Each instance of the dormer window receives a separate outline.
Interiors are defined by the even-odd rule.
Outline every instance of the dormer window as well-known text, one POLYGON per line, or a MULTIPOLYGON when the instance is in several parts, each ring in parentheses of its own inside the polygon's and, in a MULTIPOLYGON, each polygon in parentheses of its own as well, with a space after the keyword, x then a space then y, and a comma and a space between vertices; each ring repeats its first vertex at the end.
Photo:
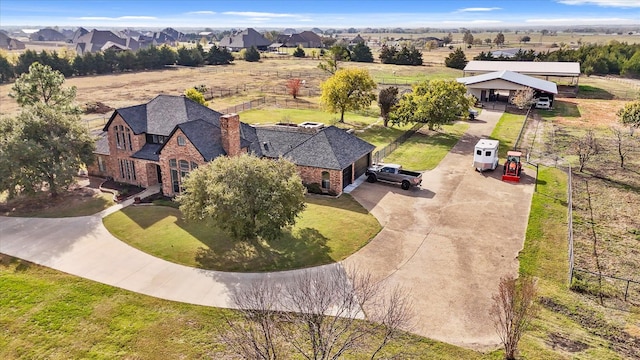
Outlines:
POLYGON ((184 137, 182 136, 178 136, 177 138, 177 142, 179 146, 184 146, 186 145, 186 141, 184 137))

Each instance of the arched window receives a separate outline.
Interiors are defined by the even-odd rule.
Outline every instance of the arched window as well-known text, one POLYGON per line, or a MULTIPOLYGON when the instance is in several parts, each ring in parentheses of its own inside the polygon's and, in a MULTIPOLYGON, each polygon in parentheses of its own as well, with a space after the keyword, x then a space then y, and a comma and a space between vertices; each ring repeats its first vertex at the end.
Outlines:
POLYGON ((325 171, 323 171, 322 174, 322 188, 325 189, 329 189, 330 187, 330 176, 329 172, 325 171))

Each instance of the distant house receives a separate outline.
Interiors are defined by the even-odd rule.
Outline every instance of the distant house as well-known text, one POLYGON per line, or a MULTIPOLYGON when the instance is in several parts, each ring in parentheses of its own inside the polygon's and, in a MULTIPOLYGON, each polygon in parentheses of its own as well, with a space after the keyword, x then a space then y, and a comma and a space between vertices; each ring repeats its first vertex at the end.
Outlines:
POLYGON ((179 41, 183 41, 185 37, 185 34, 179 31, 169 27, 162 30, 160 32, 168 35, 177 42, 179 41))
POLYGON ((434 37, 430 36, 424 38, 425 43, 431 42, 435 42, 439 48, 444 46, 444 40, 434 37))
POLYGON ((222 38, 219 43, 219 47, 229 48, 232 51, 239 51, 243 49, 247 49, 253 47, 261 51, 266 51, 272 42, 263 37, 261 34, 252 28, 248 28, 241 32, 222 38))
POLYGON ((81 56, 87 53, 94 53, 100 51, 112 50, 121 51, 130 50, 135 51, 153 46, 160 46, 165 45, 174 46, 178 43, 175 38, 168 34, 163 32, 157 32, 152 34, 152 36, 147 36, 140 33, 128 30, 123 32, 116 33, 108 30, 97 30, 95 29, 78 37, 74 41, 76 53, 81 56))
POLYGON ((324 47, 320 36, 313 32, 309 31, 302 31, 304 32, 288 35, 281 35, 277 37, 277 42, 282 44, 285 47, 297 47, 299 46, 305 48, 319 48, 324 47))
POLYGON ((365 43, 366 42, 365 39, 360 36, 360 34, 357 35, 357 36, 352 39, 348 42, 348 46, 354 46, 361 43, 365 43))
POLYGON ((29 37, 31 41, 65 41, 66 37, 61 33, 53 29, 49 28, 45 28, 31 34, 29 37))
POLYGON ((4 32, 0 32, 0 49, 11 50, 20 50, 25 49, 25 44, 22 42, 16 39, 10 37, 4 32))
POLYGON ((79 37, 76 42, 75 50, 78 55, 83 56, 87 53, 94 53, 100 51, 104 51, 108 48, 115 48, 122 50, 126 50, 128 48, 127 43, 127 39, 121 37, 109 30, 97 30, 95 29, 79 37), (107 44, 107 48, 103 48, 107 44))
POLYGON ((236 114, 224 115, 181 96, 160 95, 147 103, 115 110, 103 130, 102 137, 97 141, 95 153, 97 161, 89 167, 89 174, 113 177, 116 181, 148 187, 160 183, 163 194, 173 196, 180 194, 184 178, 194 169, 220 156, 234 156, 244 153, 250 153, 260 157, 276 159, 282 157, 295 163, 304 184, 317 184, 326 191, 338 194, 366 171, 371 162, 374 146, 339 128, 332 126, 326 127, 315 123, 308 126, 253 126, 241 122, 236 114))
POLYGON ((89 31, 86 29, 82 27, 78 27, 80 28, 76 29, 70 40, 72 44, 77 44, 80 37, 88 33, 89 31))

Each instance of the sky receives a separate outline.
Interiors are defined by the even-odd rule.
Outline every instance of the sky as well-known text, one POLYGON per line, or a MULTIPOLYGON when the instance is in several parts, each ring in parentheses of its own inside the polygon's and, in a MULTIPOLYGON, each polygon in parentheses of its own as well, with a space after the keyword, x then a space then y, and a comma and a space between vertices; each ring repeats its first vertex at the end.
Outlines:
POLYGON ((276 28, 339 28, 390 27, 475 28, 580 26, 585 25, 640 25, 640 0, 499 0, 485 1, 373 0, 364 1, 348 0, 299 0, 295 1, 259 0, 210 0, 206 1, 184 0, 95 0, 0 0, 0 27, 18 26, 31 27, 41 26, 115 28, 129 27, 144 28, 239 28, 252 27, 261 29, 276 28))

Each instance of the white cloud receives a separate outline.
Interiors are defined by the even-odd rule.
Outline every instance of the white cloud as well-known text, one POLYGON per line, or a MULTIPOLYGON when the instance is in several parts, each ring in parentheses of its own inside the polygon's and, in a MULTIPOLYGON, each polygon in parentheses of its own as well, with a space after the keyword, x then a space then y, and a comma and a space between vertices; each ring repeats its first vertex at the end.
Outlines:
POLYGON ((558 24, 560 25, 565 24, 573 24, 577 23, 586 24, 610 24, 631 23, 632 21, 631 19, 617 18, 556 18, 552 19, 528 19, 524 21, 527 23, 535 23, 558 24))
POLYGON ((213 11, 191 11, 193 12, 188 12, 184 14, 191 15, 213 15, 217 13, 213 11))
POLYGON ((295 17, 297 16, 293 14, 279 13, 257 12, 245 12, 231 11, 227 11, 229 12, 225 12, 222 14, 229 15, 239 16, 252 17, 263 17, 274 18, 291 17, 295 17))
POLYGON ((620 7, 624 8, 635 7, 640 7, 640 1, 636 0, 558 0, 559 3, 567 5, 594 5, 604 7, 620 7))
POLYGON ((498 10, 501 10, 501 8, 497 7, 472 7, 468 8, 464 8, 456 10, 459 12, 486 12, 498 10))
POLYGON ((79 17, 74 19, 89 21, 110 21, 131 20, 157 20, 158 18, 150 16, 123 16, 119 17, 79 17))

